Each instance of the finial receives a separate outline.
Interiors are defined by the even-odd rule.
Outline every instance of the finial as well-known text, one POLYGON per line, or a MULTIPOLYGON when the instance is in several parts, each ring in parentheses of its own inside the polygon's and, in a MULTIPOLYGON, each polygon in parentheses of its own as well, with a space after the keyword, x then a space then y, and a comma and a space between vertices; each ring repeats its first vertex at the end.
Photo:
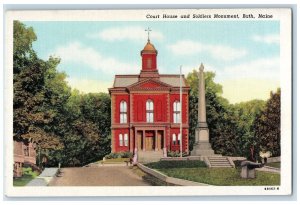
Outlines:
POLYGON ((152 31, 148 26, 148 29, 144 30, 148 32, 148 42, 150 42, 149 34, 150 36, 150 31, 152 31))
POLYGON ((204 67, 203 63, 202 62, 199 68, 199 71, 202 71, 203 73, 204 67))

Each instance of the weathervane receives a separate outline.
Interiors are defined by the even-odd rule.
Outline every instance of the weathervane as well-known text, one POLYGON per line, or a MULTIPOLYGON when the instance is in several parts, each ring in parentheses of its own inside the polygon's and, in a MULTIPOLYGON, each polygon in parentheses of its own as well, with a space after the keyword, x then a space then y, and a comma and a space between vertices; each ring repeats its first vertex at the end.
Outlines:
POLYGON ((144 30, 148 32, 148 42, 150 42, 149 34, 150 36, 150 31, 152 31, 148 26, 148 29, 144 30))

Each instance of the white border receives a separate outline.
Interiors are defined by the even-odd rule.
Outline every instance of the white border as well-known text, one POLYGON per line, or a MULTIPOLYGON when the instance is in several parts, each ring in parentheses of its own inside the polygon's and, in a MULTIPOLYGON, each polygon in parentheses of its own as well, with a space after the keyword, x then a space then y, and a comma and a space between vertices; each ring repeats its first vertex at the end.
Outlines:
MULTIPOLYGON (((261 8, 259 9, 176 9, 144 10, 129 10, 71 11, 10 11, 6 12, 6 22, 5 44, 6 48, 5 65, 5 84, 4 88, 5 100, 5 104, 4 111, 6 123, 5 130, 5 159, 6 165, 5 169, 6 187, 5 191, 7 196, 102 196, 194 196, 205 195, 209 196, 216 195, 287 195, 291 194, 291 113, 291 13, 291 9, 271 9, 261 8), (281 131, 282 153, 281 183, 279 190, 264 191, 265 186, 216 186, 194 187, 113 187, 108 186, 104 187, 12 187, 12 179, 13 167, 8 163, 13 161, 13 142, 8 140, 12 138, 13 129, 12 124, 13 109, 12 105, 13 93, 13 80, 12 82, 13 70, 12 44, 13 40, 13 20, 30 21, 49 21, 53 20, 60 21, 162 21, 166 20, 171 21, 181 21, 181 19, 146 19, 146 13, 154 13, 158 14, 166 13, 170 14, 200 13, 207 14, 215 13, 222 14, 234 14, 239 13, 240 17, 244 13, 252 13, 256 16, 260 13, 267 13, 275 16, 270 20, 276 20, 280 21, 280 55, 281 87, 282 97, 281 101, 282 117, 281 131)), ((253 21, 250 19, 243 19, 197 19, 194 21, 203 21, 207 20, 212 21, 229 21, 244 20, 253 21)), ((256 19, 255 20, 268 21, 271 19, 256 19)))

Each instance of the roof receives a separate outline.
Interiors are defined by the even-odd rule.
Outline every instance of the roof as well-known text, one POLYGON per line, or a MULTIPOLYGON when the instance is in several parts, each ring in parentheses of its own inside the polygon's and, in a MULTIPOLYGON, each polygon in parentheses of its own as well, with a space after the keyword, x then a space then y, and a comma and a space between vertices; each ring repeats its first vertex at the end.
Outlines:
MULTIPOLYGON (((113 87, 127 87, 136 83, 139 81, 139 75, 116 75, 113 87)), ((169 75, 165 74, 167 75, 159 75, 159 81, 160 81, 165 84, 171 85, 173 87, 179 87, 180 85, 180 75, 169 75)), ((185 79, 184 78, 182 86, 184 87, 188 86, 185 79)))
POLYGON ((138 82, 138 75, 117 75, 116 74, 115 79, 113 87, 126 87, 133 84, 138 82))

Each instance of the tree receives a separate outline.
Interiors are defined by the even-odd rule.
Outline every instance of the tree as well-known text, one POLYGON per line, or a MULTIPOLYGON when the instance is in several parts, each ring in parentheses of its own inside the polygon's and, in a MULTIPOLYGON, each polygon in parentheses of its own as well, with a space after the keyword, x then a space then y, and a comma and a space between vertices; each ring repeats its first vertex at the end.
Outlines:
MULTIPOLYGON (((233 115, 234 109, 225 98, 221 97, 222 91, 222 86, 214 82, 215 73, 209 72, 205 72, 206 96, 207 120, 208 125, 210 132, 210 141, 214 150, 218 153, 226 155, 236 155, 239 153, 238 140, 239 140, 237 130, 237 121, 234 114, 233 115)), ((192 149, 195 139, 195 130, 197 126, 198 100, 198 81, 199 81, 197 72, 195 70, 187 75, 187 81, 191 88, 189 99, 189 104, 190 128, 189 132, 190 140, 190 149, 192 149)))
POLYGON ((24 24, 23 24, 18 21, 14 21, 14 79, 13 83, 14 91, 13 105, 14 109, 14 114, 13 118, 14 126, 14 140, 21 140, 25 142, 33 142, 40 147, 47 148, 62 148, 58 138, 55 134, 44 129, 44 127, 52 121, 52 114, 49 112, 45 112, 41 109, 45 103, 44 101, 45 97, 45 75, 50 66, 50 62, 45 61, 38 59, 32 48, 32 42, 37 40, 32 28, 26 28, 24 24))
POLYGON ((266 103, 265 101, 256 99, 250 101, 238 103, 234 105, 235 109, 234 113, 235 115, 238 120, 238 128, 240 135, 239 145, 241 153, 241 156, 245 156, 251 160, 254 160, 251 151, 254 145, 254 128, 253 124, 255 120, 255 117, 261 113, 266 103))
POLYGON ((280 128, 281 114, 280 106, 281 106, 280 98, 281 92, 279 88, 275 93, 271 92, 270 94, 270 98, 267 102, 265 108, 256 118, 254 122, 254 133, 256 145, 256 154, 260 151, 270 151, 272 154, 272 156, 281 156, 281 148, 280 144, 281 140, 280 128))
POLYGON ((13 118, 14 140, 20 140, 24 142, 34 142, 41 154, 48 157, 49 161, 48 165, 55 166, 60 162, 65 166, 80 166, 99 159, 110 152, 110 98, 108 94, 82 94, 75 90, 71 91, 66 81, 66 74, 57 71, 57 67, 60 62, 59 58, 50 57, 47 61, 39 59, 32 48, 32 44, 37 38, 34 32, 33 28, 27 28, 22 22, 14 21, 14 96, 13 103, 14 113, 13 118))

